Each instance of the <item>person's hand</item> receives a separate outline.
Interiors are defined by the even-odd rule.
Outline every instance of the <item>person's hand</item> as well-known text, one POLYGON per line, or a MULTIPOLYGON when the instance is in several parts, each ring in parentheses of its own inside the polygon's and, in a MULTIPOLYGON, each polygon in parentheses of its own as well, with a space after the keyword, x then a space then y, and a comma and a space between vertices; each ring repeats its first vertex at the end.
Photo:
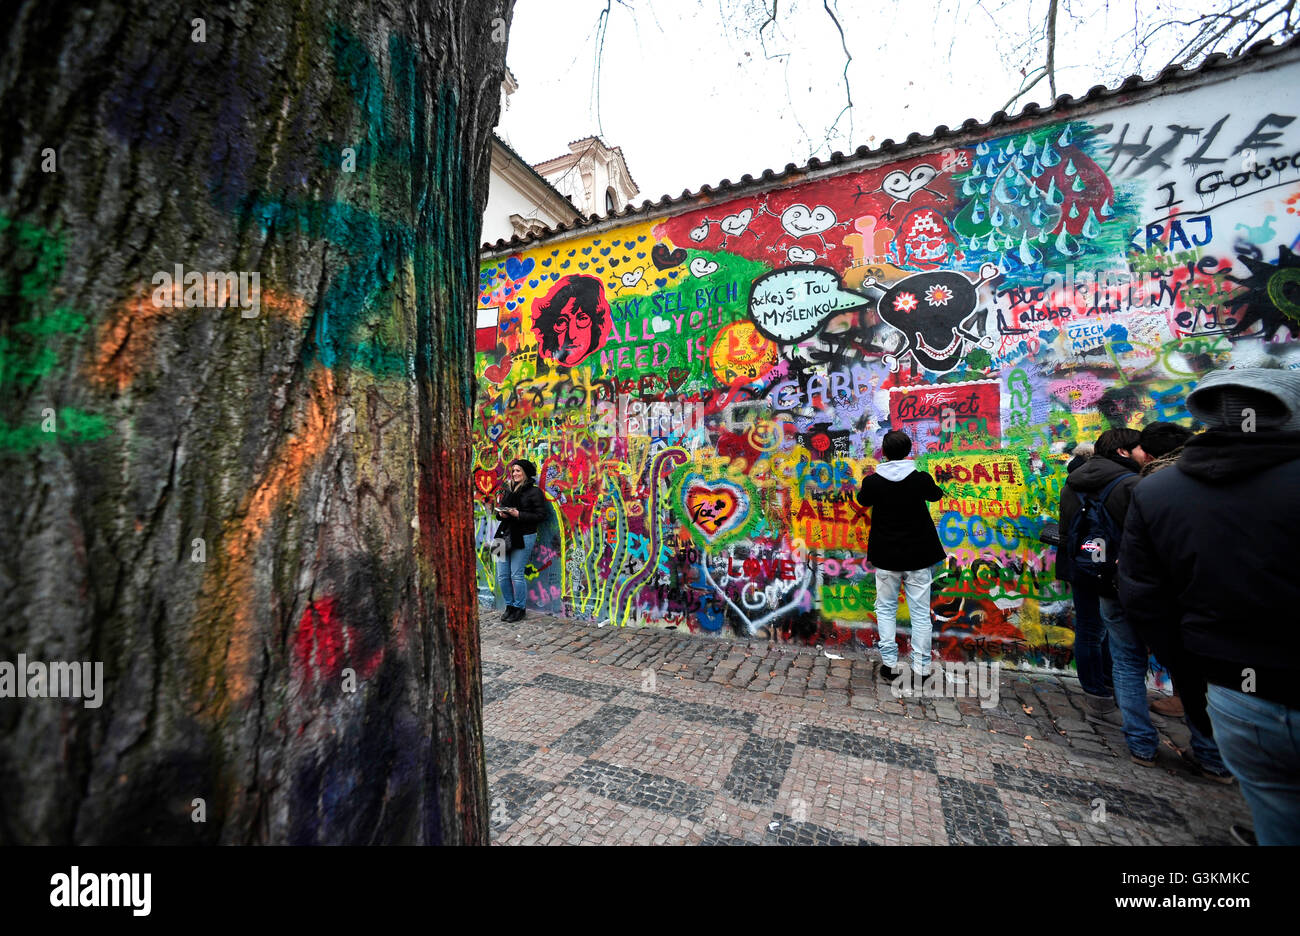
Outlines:
POLYGON ((511 515, 517 518, 519 515, 519 510, 516 508, 511 508, 511 515))

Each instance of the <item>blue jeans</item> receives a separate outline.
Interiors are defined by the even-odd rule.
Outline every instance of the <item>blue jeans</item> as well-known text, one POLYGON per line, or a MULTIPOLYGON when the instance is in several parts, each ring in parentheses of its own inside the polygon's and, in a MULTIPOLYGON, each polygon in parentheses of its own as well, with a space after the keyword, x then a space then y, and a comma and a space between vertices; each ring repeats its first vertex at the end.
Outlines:
POLYGON ((898 648, 896 640, 896 620, 900 586, 906 591, 910 619, 912 650, 912 668, 915 673, 928 674, 932 657, 931 646, 932 628, 930 599, 932 580, 932 568, 904 571, 876 570, 875 575, 877 593, 875 606, 880 651, 883 662, 893 668, 898 662, 898 648))
POLYGON ((1115 698, 1122 715, 1124 735, 1131 754, 1144 759, 1154 759, 1159 743, 1158 734, 1150 719, 1146 692, 1147 650, 1128 621, 1118 600, 1101 596, 1099 602, 1101 618, 1106 630, 1113 664, 1112 672, 1115 698))
POLYGON ((1221 686, 1209 685, 1207 694, 1208 710, 1223 758, 1240 783, 1243 795, 1251 809, 1257 839, 1260 845, 1300 845, 1300 710, 1221 686))
POLYGON ((527 594, 525 574, 525 567, 530 556, 536 539, 536 533, 522 536, 524 548, 507 552, 504 559, 500 558, 496 559, 497 583, 506 606, 525 609, 527 601, 527 594))
MULTIPOLYGON (((1146 686, 1148 663, 1147 649, 1128 621, 1118 600, 1102 596, 1098 598, 1101 617, 1106 629, 1113 665, 1114 695, 1122 716, 1125 739, 1132 754, 1147 760, 1154 759, 1159 743, 1159 736, 1150 718, 1146 686)), ((1197 760, 1207 772, 1221 774, 1228 772, 1215 741, 1202 733, 1187 719, 1191 746, 1197 760)))
POLYGON ((1113 695, 1112 673, 1112 661, 1109 649, 1106 630, 1102 622, 1097 591, 1085 579, 1072 584, 1073 601, 1075 609, 1075 631, 1074 654, 1079 682, 1083 691, 1091 695, 1109 698, 1113 695))

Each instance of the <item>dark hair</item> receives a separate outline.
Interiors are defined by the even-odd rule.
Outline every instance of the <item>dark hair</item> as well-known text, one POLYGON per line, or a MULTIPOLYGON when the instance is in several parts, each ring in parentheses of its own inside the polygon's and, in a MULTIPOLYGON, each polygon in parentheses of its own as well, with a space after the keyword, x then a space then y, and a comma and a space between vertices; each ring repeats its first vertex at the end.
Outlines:
POLYGON ((523 471, 528 479, 535 480, 537 473, 536 465, 531 461, 526 459, 514 459, 507 467, 507 472, 513 466, 518 465, 523 471))
POLYGON ((1095 455, 1099 457, 1112 457, 1117 455, 1120 449, 1130 450, 1140 442, 1141 434, 1138 430, 1129 428, 1113 428, 1105 431, 1098 437, 1095 447, 1095 455))
POLYGON ((1194 434, 1191 430, 1172 422, 1158 421, 1147 425, 1141 430, 1139 444, 1148 456, 1155 458, 1163 456, 1182 446, 1194 434))
POLYGON ((905 458, 912 450, 912 440, 905 432, 894 430, 885 434, 882 441, 882 452, 888 460, 897 460, 905 458))
POLYGON ((543 356, 558 360, 559 344, 554 328, 561 314, 570 303, 588 315, 592 322, 592 343, 585 353, 584 357, 601 347, 607 337, 612 320, 609 305, 605 298, 601 280, 595 277, 575 274, 560 280, 551 294, 535 302, 533 309, 533 328, 543 356))

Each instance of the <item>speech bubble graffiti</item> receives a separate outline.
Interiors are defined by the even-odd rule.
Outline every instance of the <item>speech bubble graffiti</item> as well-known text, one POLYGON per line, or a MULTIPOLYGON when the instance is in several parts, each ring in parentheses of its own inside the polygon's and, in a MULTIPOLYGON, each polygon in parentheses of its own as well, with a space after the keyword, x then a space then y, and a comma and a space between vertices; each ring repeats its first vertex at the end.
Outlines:
POLYGON ((860 308, 869 304, 865 297, 843 290, 840 279, 834 270, 823 266, 802 265, 788 267, 766 274, 752 282, 749 298, 749 314, 757 329, 769 339, 783 343, 797 342, 813 334, 835 313, 860 308))

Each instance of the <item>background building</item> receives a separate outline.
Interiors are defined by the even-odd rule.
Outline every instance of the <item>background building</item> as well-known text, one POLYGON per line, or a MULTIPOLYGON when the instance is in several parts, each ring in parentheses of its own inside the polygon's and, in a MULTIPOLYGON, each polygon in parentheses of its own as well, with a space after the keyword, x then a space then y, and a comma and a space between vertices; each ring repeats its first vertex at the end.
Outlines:
MULTIPOLYGON (((620 147, 609 147, 596 136, 569 143, 571 152, 531 167, 510 145, 507 139, 498 133, 493 136, 489 196, 483 219, 482 240, 486 246, 515 236, 526 237, 563 224, 570 225, 582 215, 607 216, 623 208, 640 192, 629 172, 620 147)), ((501 89, 501 124, 509 108, 509 98, 519 85, 508 68, 501 89)))

